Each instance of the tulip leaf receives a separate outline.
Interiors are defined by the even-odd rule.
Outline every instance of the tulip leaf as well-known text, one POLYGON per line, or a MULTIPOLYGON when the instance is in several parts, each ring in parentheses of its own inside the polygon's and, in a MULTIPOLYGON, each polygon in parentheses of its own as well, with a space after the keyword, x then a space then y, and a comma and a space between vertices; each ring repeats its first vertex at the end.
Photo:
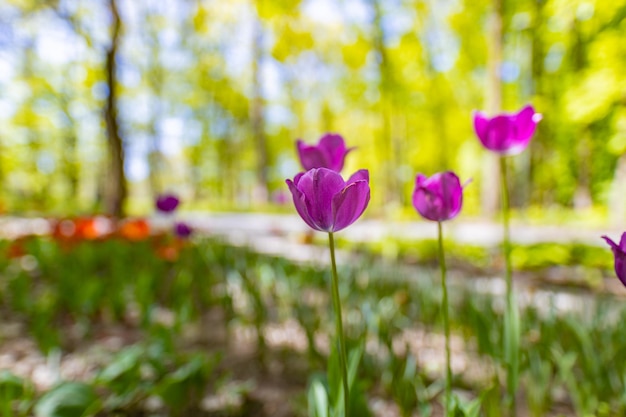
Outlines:
POLYGON ((52 389, 42 396, 36 404, 34 410, 35 417, 81 417, 90 415, 99 409, 99 400, 93 387, 84 383, 74 382, 64 382, 52 389))
POLYGON ((313 379, 309 387, 307 395, 308 397, 308 409, 310 417, 329 417, 329 406, 328 393, 320 377, 313 379))
POLYGON ((0 397, 6 400, 12 400, 17 399, 21 397, 24 391, 24 380, 7 370, 2 370, 0 373, 0 397))

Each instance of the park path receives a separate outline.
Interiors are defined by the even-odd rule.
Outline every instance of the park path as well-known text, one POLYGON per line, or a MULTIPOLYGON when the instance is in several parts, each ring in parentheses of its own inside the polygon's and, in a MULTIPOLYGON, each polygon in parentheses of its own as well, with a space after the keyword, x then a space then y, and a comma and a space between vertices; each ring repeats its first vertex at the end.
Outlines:
MULTIPOLYGON (((198 229, 207 233, 221 235, 234 239, 253 240, 271 236, 284 238, 290 236, 306 234, 310 229, 297 215, 285 214, 242 213, 190 213, 184 216, 198 229)), ((412 240, 437 239, 437 227, 435 222, 419 221, 406 222, 369 219, 361 219, 346 229, 337 233, 338 237, 344 238, 357 242, 374 242, 389 238, 412 240)), ((609 227, 593 229, 592 228, 536 225, 531 225, 513 222, 511 226, 511 237, 514 243, 527 244, 551 242, 558 243, 570 243, 575 242, 598 246, 607 246, 600 237, 605 233, 618 241, 622 230, 614 230, 609 227)), ((483 220, 455 221, 445 222, 445 230, 446 237, 460 244, 469 244, 487 247, 494 247, 500 244, 502 237, 502 226, 498 223, 483 220)))
MULTIPOLYGON (((189 221, 197 231, 212 234, 241 239, 268 236, 288 236, 304 234, 311 230, 296 214, 282 214, 226 212, 219 213, 203 212, 187 212, 178 214, 177 219, 189 221)), ((599 246, 607 245, 599 236, 606 234, 618 241, 623 229, 608 226, 592 228, 584 226, 534 225, 512 222, 511 227, 511 237, 514 243, 527 244, 547 242, 561 243, 576 242, 599 246)), ((358 221, 343 231, 338 232, 337 236, 358 242, 372 242, 387 238, 394 238, 410 240, 437 239, 437 223, 425 221, 394 221, 366 218, 358 221)), ((498 246, 502 237, 502 227, 500 223, 483 219, 457 220, 446 222, 444 228, 446 237, 460 244, 469 244, 490 247, 498 246)), ((0 237, 11 238, 26 234, 45 234, 50 232, 50 222, 44 218, 35 218, 4 216, 0 218, 0 237)), ((155 216, 149 219, 156 225, 164 225, 174 219, 161 216, 155 216)))

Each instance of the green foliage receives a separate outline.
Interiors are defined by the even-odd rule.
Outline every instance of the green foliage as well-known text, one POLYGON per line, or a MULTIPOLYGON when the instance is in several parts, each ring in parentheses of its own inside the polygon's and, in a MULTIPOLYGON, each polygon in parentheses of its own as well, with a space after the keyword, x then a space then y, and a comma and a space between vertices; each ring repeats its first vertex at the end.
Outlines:
POLYGON ((44 394, 37 402, 34 408, 35 417, 85 417, 94 414, 100 407, 97 395, 94 389, 89 385, 83 383, 71 382, 63 382, 44 394))
MULTIPOLYGON (((27 254, 15 259, 1 258, 0 267, 5 282, 0 288, 0 297, 8 310, 16 312, 43 350, 71 349, 71 334, 83 329, 78 336, 89 341, 96 323, 140 329, 143 341, 126 347, 97 364, 99 371, 92 381, 64 383, 36 396, 35 415, 60 415, 65 406, 74 416, 86 413, 140 413, 150 395, 160 399, 168 415, 189 415, 197 410, 203 397, 217 389, 223 376, 221 354, 204 346, 185 346, 181 341, 183 334, 198 325, 207 311, 221 310, 226 328, 255 328, 260 335, 268 326, 295 319, 307 338, 308 348, 296 362, 305 369, 291 378, 307 393, 308 409, 294 415, 336 416, 342 406, 337 354, 331 349, 329 358, 316 345, 316 339, 333 333, 331 304, 328 295, 328 275, 325 269, 232 246, 215 239, 202 240, 183 249, 177 262, 160 259, 152 242, 86 241, 69 248, 47 238, 34 238, 26 243, 27 254), (66 331, 60 332, 50 323, 64 323, 66 331), (172 315, 167 321, 160 316, 164 310, 172 315)), ((414 331, 424 334, 423 340, 436 339, 442 332, 440 317, 440 288, 435 264, 428 259, 432 254, 431 242, 397 242, 392 261, 362 247, 357 260, 341 265, 339 272, 349 350, 349 378, 354 416, 369 416, 373 395, 395 403, 403 415, 431 415, 441 400, 443 375, 432 371, 414 345, 414 331), (411 258, 411 265, 398 261, 411 258)), ((560 407, 581 415, 620 415, 626 412, 625 381, 626 316, 622 301, 610 295, 564 287, 558 293, 540 286, 534 303, 522 307, 518 321, 520 353, 519 396, 533 416, 548 415, 560 407), (578 310, 565 311, 573 297, 578 310)), ((497 371, 508 357, 502 346, 504 334, 502 298, 464 274, 459 281, 451 280, 450 293, 452 335, 462 336, 467 362, 480 361, 486 364, 482 375, 455 373, 454 392, 466 393, 457 402, 456 416, 501 417, 502 384, 497 371)), ((29 383, 5 372, 0 375, 0 404, 15 415, 27 415, 35 397, 29 383)), ((565 263, 589 262, 589 269, 606 264, 597 258, 611 258, 609 251, 574 244, 545 257, 545 265, 552 256, 565 263)), ((490 250, 456 248, 450 276, 459 271, 483 271, 467 269, 474 259, 488 258, 490 250)), ((515 248, 535 260, 552 245, 515 248)), ((264 342, 267 356, 276 355, 276 348, 263 339, 256 339, 260 350, 264 342)), ((240 405, 231 415, 246 415, 240 405)), ((246 391, 237 395, 245 405, 246 391)), ((516 299, 531 300, 522 292, 516 299)), ((281 363, 291 363, 281 355, 281 363)), ((3 252, 9 246, 1 242, 3 252)))

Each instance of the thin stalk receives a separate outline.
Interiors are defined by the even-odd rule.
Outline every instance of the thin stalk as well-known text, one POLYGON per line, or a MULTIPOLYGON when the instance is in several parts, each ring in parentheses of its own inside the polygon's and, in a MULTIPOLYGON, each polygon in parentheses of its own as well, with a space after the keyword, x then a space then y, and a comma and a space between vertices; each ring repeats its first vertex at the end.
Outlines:
POLYGON ((342 372, 342 378, 344 397, 344 405, 345 417, 349 417, 349 393, 347 369, 347 365, 346 352, 342 320, 341 304, 338 286, 338 277, 335 256, 335 248, 333 232, 329 232, 329 245, 330 251, 332 272, 331 277, 331 283, 333 301, 335 312, 336 335, 339 345, 339 359, 342 372))
POLYGON ((511 245, 510 238, 510 209, 509 194, 507 176, 507 166, 505 157, 500 157, 500 169, 502 190, 501 195, 503 227, 503 248, 505 264, 506 300, 506 307, 504 320, 505 324, 504 341, 505 362, 507 374, 507 393, 506 404, 509 411, 509 416, 515 416, 515 396, 517 385, 518 363, 518 351, 517 322, 516 324, 517 315, 515 310, 517 307, 514 302, 513 294, 512 279, 511 245))
POLYGON ((445 415, 446 417, 451 415, 451 383, 452 379, 451 364, 450 339, 449 311, 448 302, 448 295, 446 279, 446 266, 443 242, 442 222, 438 221, 438 226, 439 260, 441 272, 442 300, 442 310, 445 338, 446 373, 445 386, 445 415))

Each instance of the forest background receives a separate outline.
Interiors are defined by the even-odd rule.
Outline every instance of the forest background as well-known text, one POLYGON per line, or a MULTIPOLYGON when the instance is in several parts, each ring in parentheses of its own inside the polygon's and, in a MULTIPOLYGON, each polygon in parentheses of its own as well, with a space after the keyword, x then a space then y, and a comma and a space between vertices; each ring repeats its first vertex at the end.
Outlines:
POLYGON ((473 133, 471 111, 515 111, 530 102, 544 116, 529 151, 512 159, 512 203, 525 216, 556 221, 572 213, 578 218, 624 222, 626 211, 626 0, 334 0, 1 0, 0 5, 0 203, 4 213, 76 214, 102 212, 112 215, 149 213, 155 195, 173 189, 183 197, 186 209, 237 210, 274 209, 288 191, 284 182, 300 170, 295 149, 297 137, 312 144, 326 131, 340 132, 355 150, 348 159, 345 173, 368 167, 371 176, 372 204, 367 214, 400 216, 409 209, 415 174, 453 169, 474 184, 466 190, 465 216, 493 214, 499 199, 497 157, 484 151, 473 133))

